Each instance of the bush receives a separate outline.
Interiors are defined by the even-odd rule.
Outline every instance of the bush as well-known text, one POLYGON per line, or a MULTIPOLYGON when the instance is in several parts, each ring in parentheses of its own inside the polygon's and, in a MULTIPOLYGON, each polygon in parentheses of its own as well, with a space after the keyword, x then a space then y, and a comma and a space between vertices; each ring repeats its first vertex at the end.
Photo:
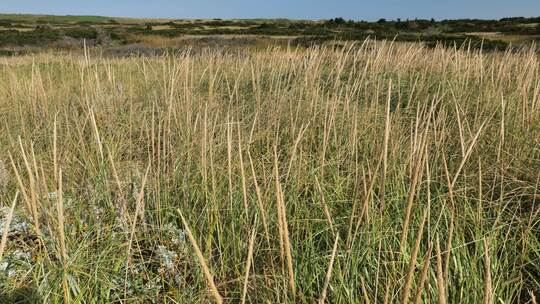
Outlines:
POLYGON ((0 20, 0 26, 9 27, 13 26, 12 25, 11 21, 9 20, 0 20))
POLYGON ((76 39, 96 39, 97 37, 97 33, 96 29, 89 27, 78 27, 74 28, 68 28, 63 30, 65 35, 76 39))
POLYGON ((29 45, 42 46, 55 41, 60 37, 58 31, 52 30, 37 30, 25 32, 20 32, 16 30, 7 30, 3 31, 0 31, 0 46, 22 46, 29 45))

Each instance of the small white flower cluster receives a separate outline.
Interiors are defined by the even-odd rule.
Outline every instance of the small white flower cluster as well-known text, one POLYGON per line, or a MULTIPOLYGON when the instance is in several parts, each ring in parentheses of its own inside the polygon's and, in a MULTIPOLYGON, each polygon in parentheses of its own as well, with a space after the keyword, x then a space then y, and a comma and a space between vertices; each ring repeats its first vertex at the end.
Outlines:
MULTIPOLYGON (((144 269, 150 264, 140 263, 135 263, 129 267, 123 268, 117 278, 112 279, 114 293, 124 296, 124 289, 128 296, 132 296, 141 293, 152 297, 161 292, 165 289, 175 285, 180 286, 185 285, 186 281, 183 275, 179 270, 179 265, 185 255, 187 236, 184 230, 180 228, 173 223, 169 223, 162 226, 160 230, 164 239, 167 240, 166 243, 159 244, 153 249, 154 255, 150 268, 144 269), (146 280, 141 278, 140 273, 149 271, 150 276, 146 280), (125 281, 126 272, 129 279, 125 281), (152 272, 155 270, 154 265, 157 269, 157 273, 152 272)), ((119 227, 123 225, 120 219, 116 217, 115 225, 119 227)), ((98 213, 94 208, 94 213, 98 213)))
POLYGON ((98 218, 102 218, 100 217, 105 214, 105 212, 103 208, 97 206, 93 206, 93 211, 94 215, 98 218))
POLYGON ((132 296, 136 294, 136 290, 134 282, 131 279, 125 280, 125 276, 130 278, 134 277, 139 278, 141 273, 145 270, 143 264, 135 264, 128 267, 123 267, 118 275, 113 277, 111 281, 113 284, 112 290, 116 293, 123 296, 124 292, 125 292, 127 296, 132 296))
POLYGON ((21 251, 17 249, 12 253, 4 258, 4 259, 0 264, 0 274, 4 274, 10 279, 17 277, 24 270, 20 267, 24 265, 29 266, 31 262, 31 257, 30 253, 21 251))
POLYGON ((57 192, 51 192, 47 194, 47 198, 51 200, 56 200, 57 198, 57 192))
POLYGON ((175 261, 178 257, 178 255, 173 251, 168 250, 166 246, 160 245, 159 245, 157 249, 157 254, 159 258, 161 264, 164 269, 170 272, 173 272, 175 268, 175 261))
POLYGON ((175 225, 171 223, 167 223, 163 228, 164 231, 170 239, 172 244, 176 246, 184 246, 186 242, 186 236, 185 231, 179 228, 175 225))
POLYGON ((169 284, 174 283, 180 285, 184 283, 185 279, 175 266, 178 265, 180 259, 179 256, 185 256, 187 237, 185 231, 177 226, 173 223, 168 223, 161 228, 164 235, 170 242, 171 250, 163 245, 159 245, 156 252, 159 259, 160 265, 159 272, 162 274, 166 274, 165 277, 169 284))
POLYGON ((148 281, 143 287, 143 292, 148 295, 149 294, 158 294, 161 289, 161 281, 159 276, 156 276, 148 281))
MULTIPOLYGON (((160 267, 158 271, 161 275, 154 278, 154 280, 149 281, 147 285, 151 283, 153 288, 161 288, 160 284, 166 283, 167 285, 174 284, 181 285, 185 283, 185 279, 184 278, 176 266, 179 262, 179 255, 175 252, 160 244, 157 248, 156 253, 159 260, 160 267)), ((145 288, 149 286, 145 286, 145 288)))

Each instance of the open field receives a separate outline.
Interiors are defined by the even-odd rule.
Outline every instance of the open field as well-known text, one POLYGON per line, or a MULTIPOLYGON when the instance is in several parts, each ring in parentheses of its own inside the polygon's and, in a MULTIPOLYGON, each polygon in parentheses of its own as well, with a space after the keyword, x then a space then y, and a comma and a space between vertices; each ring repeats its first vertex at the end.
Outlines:
POLYGON ((534 49, 487 53, 474 49, 428 48, 422 44, 367 40, 338 47, 277 47, 225 51, 211 48, 146 57, 109 58, 92 48, 81 52, 42 52, 31 56, 0 57, 0 234, 0 304, 23 299, 47 303, 239 303, 537 303, 540 299, 540 91, 540 61, 534 49))

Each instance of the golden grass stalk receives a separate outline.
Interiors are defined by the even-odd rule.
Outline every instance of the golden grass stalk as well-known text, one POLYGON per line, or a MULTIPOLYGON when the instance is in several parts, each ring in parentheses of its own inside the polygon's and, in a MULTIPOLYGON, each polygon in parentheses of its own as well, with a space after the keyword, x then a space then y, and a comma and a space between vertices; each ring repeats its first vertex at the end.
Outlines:
POLYGON ((4 192, 7 188, 7 187, 9 180, 9 175, 6 167, 4 161, 0 160, 0 193, 4 192))
POLYGON ((130 221, 128 212, 127 211, 127 203, 126 198, 124 194, 122 184, 119 178, 116 168, 114 160, 112 156, 112 154, 108 148, 107 147, 108 157, 109 161, 112 169, 113 177, 117 186, 118 191, 119 195, 119 207, 120 215, 123 225, 128 225, 126 224, 130 221))
POLYGON ((471 154, 484 127, 488 121, 490 121, 493 116, 493 115, 484 120, 471 141, 471 142, 468 147, 464 157, 459 165, 457 170, 451 183, 451 186, 454 187, 456 183, 463 168, 471 154))
POLYGON ((267 222, 266 214, 266 210, 263 203, 262 199, 262 195, 258 182, 253 162, 250 152, 248 148, 248 159, 249 159, 252 176, 253 182, 255 189, 257 200, 258 205, 261 212, 261 216, 267 242, 270 244, 270 237, 269 230, 267 222))
POLYGON ((421 242, 424 228, 426 221, 428 213, 428 209, 426 209, 423 216, 417 235, 415 245, 411 254, 410 260, 409 264, 402 293, 402 303, 409 303, 409 297, 412 286, 415 268, 416 268, 416 261, 420 247, 421 242))
POLYGON ((370 304, 369 295, 367 290, 366 287, 365 281, 363 276, 360 277, 361 281, 361 286, 362 292, 364 299, 364 304, 370 304))
POLYGON ((374 282, 376 282, 374 295, 374 299, 378 299, 379 289, 380 276, 381 266, 381 261, 382 243, 382 239, 379 239, 377 251, 377 261, 376 259, 377 268, 374 282))
POLYGON ((392 86, 392 81, 390 80, 388 85, 387 102, 386 106, 385 127, 383 153, 382 178, 381 176, 381 210, 385 210, 385 187, 387 170, 388 166, 387 161, 388 163, 388 149, 390 134, 390 128, 391 130, 390 121, 390 113, 392 86))
POLYGON ((249 208, 248 204, 247 191, 246 180, 244 163, 243 158, 243 151, 241 141, 242 143, 241 130, 240 123, 238 123, 238 150, 240 165, 241 175, 242 187, 243 201, 245 212, 246 218, 249 214, 248 209, 249 208))
POLYGON ((450 263, 450 259, 452 250, 452 245, 454 230, 454 214, 452 214, 448 236, 446 247, 445 261, 444 266, 444 277, 446 281, 448 279, 450 263))
MULTIPOLYGON (((483 199, 483 178, 482 167, 480 158, 479 157, 478 164, 478 197, 477 208, 476 212, 477 220, 480 224, 480 228, 482 225, 482 219, 483 199)), ((537 180, 537 184, 535 188, 535 192, 537 191, 538 187, 538 178, 537 180)), ((540 171, 538 177, 539 179, 540 177, 540 171)), ((536 198, 536 193, 534 195, 536 198)))
POLYGON ((93 109, 90 109, 90 116, 93 128, 97 146, 98 146, 98 150, 100 155, 100 158, 103 162, 104 158, 104 155, 102 141, 97 124, 95 117, 95 114, 93 109))
MULTIPOLYGON (((361 224, 362 224, 362 220, 368 212, 369 204, 371 197, 371 193, 373 192, 373 188, 376 182, 378 174, 374 174, 371 179, 369 186, 366 190, 364 199, 362 204, 362 208, 359 216, 357 220, 354 232, 352 231, 353 223, 356 211, 356 203, 354 204, 349 224, 347 240, 346 247, 350 249, 354 243, 361 224)), ((382 162, 382 156, 378 162, 376 167, 375 172, 379 172, 378 171, 382 162)))
POLYGON ((219 304, 223 303, 223 299, 218 290, 216 286, 214 281, 213 276, 208 267, 204 257, 194 236, 188 224, 181 211, 178 208, 178 212, 180 216, 191 244, 192 244, 203 272, 208 285, 213 296, 216 302, 219 304))
POLYGON ((227 164, 228 176, 229 194, 229 198, 231 206, 232 206, 233 202, 233 184, 232 177, 233 179, 232 168, 232 140, 233 142, 232 135, 232 123, 229 116, 227 116, 227 164))
POLYGON ((283 246, 285 253, 289 278, 289 283, 293 296, 296 295, 296 289, 294 273, 291 248, 287 221, 286 214, 286 208, 280 181, 279 180, 278 157, 277 152, 277 148, 278 147, 274 146, 274 168, 276 188, 276 195, 278 210, 279 224, 282 228, 280 230, 282 234, 283 246))
POLYGON ((485 283, 484 290, 484 304, 492 304, 493 302, 493 289, 492 284, 491 267, 491 263, 489 247, 488 240, 485 238, 483 242, 484 247, 485 259, 484 263, 485 267, 484 272, 485 270, 485 274, 484 283, 485 283))
POLYGON ((56 210, 57 208, 58 226, 59 236, 62 258, 64 265, 67 265, 67 252, 65 239, 64 224, 64 212, 63 195, 63 191, 62 182, 63 184, 62 170, 60 169, 58 174, 59 178, 57 191, 56 210))
POLYGON ((307 130, 309 126, 309 121, 308 123, 305 127, 303 124, 300 128, 300 129, 299 133, 294 143, 289 163, 286 177, 286 181, 288 181, 290 177, 290 174, 292 169, 293 163, 296 157, 297 152, 299 143, 300 143, 305 132, 307 130))
MULTIPOLYGON (((411 216, 414 199, 416 195, 417 187, 420 177, 423 168, 422 168, 425 163, 423 160, 425 153, 424 147, 419 149, 418 153, 414 171, 408 196, 405 216, 403 224, 403 228, 400 240, 400 243, 403 247, 406 243, 410 222, 410 218, 411 216)), ((426 139, 424 137, 424 144, 426 139)))
POLYGON ((58 223, 59 240, 60 246, 63 269, 63 283, 64 299, 64 303, 69 303, 69 289, 67 281, 67 271, 68 259, 65 236, 64 217, 63 189, 63 180, 62 171, 60 168, 58 174, 58 178, 57 197, 56 204, 58 223))
POLYGON ((438 291, 438 303, 441 304, 446 304, 446 293, 445 288, 446 290, 445 283, 442 262, 441 250, 440 247, 439 237, 437 234, 436 241, 436 245, 435 243, 436 249, 437 271, 436 275, 437 277, 437 282, 436 280, 438 291))
POLYGON ((501 120, 500 124, 501 124, 499 135, 499 143, 497 151, 497 163, 500 164, 501 157, 502 151, 505 141, 505 121, 506 105, 505 100, 503 95, 501 93, 501 120))
MULTIPOLYGON (((24 200, 25 202, 25 206, 28 211, 32 217, 34 222, 34 226, 36 230, 36 234, 39 230, 39 220, 36 213, 33 211, 37 209, 33 206, 33 202, 30 198, 27 192, 27 190, 22 181, 22 179, 18 169, 10 153, 9 156, 14 174, 15 174, 16 179, 24 200)), ((40 235, 39 232, 38 235, 40 235)))
POLYGON ((57 117, 55 114, 53 125, 53 149, 52 154, 53 152, 53 167, 55 182, 59 181, 58 180, 58 169, 57 140, 57 136, 58 132, 57 127, 57 117))
POLYGON ((463 127, 461 119, 461 112, 457 101, 453 90, 451 88, 450 90, 454 103, 456 115, 456 119, 458 127, 459 132, 460 146, 463 159, 464 158, 466 154, 465 149, 465 144, 463 127))
POLYGON ((38 203, 37 198, 38 196, 36 187, 36 183, 35 179, 38 177, 35 177, 33 172, 25 150, 22 143, 20 136, 18 139, 19 145, 28 176, 29 184, 29 189, 30 203, 32 210, 31 210, 34 217, 35 222, 36 234, 41 235, 40 231, 39 214, 37 205, 38 203))
POLYGON ((2 261, 3 255, 9 234, 10 225, 12 220, 15 208, 19 193, 19 191, 17 191, 13 200, 9 213, 5 219, 4 222, 4 227, 2 237, 0 244, 0 262, 2 261))
POLYGON ((47 193, 46 190, 47 188, 45 179, 42 178, 41 183, 41 185, 39 185, 40 174, 39 171, 35 154, 33 142, 30 147, 30 154, 32 158, 32 162, 34 173, 33 173, 36 179, 36 185, 35 190, 36 188, 36 194, 38 197, 42 195, 42 193, 47 193))
POLYGON ((383 302, 384 304, 388 304, 390 300, 391 286, 392 285, 390 281, 388 280, 387 279, 386 284, 385 293, 383 302))
POLYGON ((333 234, 335 235, 335 232, 333 224, 332 217, 330 213, 324 197, 324 192, 323 194, 322 188, 319 182, 317 177, 315 177, 315 182, 321 198, 321 202, 323 209, 326 218, 330 228, 333 234))
POLYGON ((531 296, 531 303, 533 304, 537 304, 535 293, 533 291, 529 291, 529 295, 531 296))
POLYGON ((29 186, 29 194, 31 210, 31 214, 32 214, 37 235, 41 237, 41 232, 39 218, 40 220, 40 215, 38 207, 38 196, 36 184, 36 179, 40 177, 33 175, 38 173, 32 171, 31 163, 28 160, 25 149, 23 147, 22 142, 20 136, 18 139, 19 145, 26 169, 28 174, 29 186))
POLYGON ((333 266, 337 250, 339 239, 339 233, 336 237, 333 247, 332 253, 329 264, 328 266, 324 284, 323 287, 319 300, 319 304, 324 304, 326 300, 327 292, 328 286, 329 288, 330 281, 332 274, 333 266))
MULTIPOLYGON (((127 252, 126 267, 129 267, 131 260, 131 253, 133 240, 135 235, 137 220, 139 216, 139 213, 144 213, 143 206, 142 208, 143 203, 145 186, 146 186, 147 179, 150 169, 150 162, 147 167, 146 172, 144 176, 141 184, 141 188, 137 196, 136 203, 135 213, 133 219, 131 223, 131 227, 128 241, 127 252)), ((124 293, 127 294, 127 287, 128 273, 126 270, 124 285, 125 283, 124 293)))
POLYGON ((241 303, 243 304, 245 303, 248 287, 249 276, 253 257, 253 252, 256 234, 256 220, 253 228, 249 242, 249 246, 248 251, 246 265, 245 270, 246 268, 246 272, 244 280, 243 290, 241 303))
POLYGON ((427 251, 424 257, 424 263, 423 261, 422 271, 419 280, 417 284, 417 289, 415 297, 413 303, 416 304, 420 304, 421 302, 421 298, 424 286, 425 283, 427 279, 430 266, 430 263, 429 265, 432 249, 432 243, 430 243, 427 251))

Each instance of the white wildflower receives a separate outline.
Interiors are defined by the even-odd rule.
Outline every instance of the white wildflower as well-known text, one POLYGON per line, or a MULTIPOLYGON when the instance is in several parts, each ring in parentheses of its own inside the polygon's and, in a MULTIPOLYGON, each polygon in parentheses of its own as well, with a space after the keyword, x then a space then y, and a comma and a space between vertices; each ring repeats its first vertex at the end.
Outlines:
POLYGON ((10 268, 7 272, 8 279, 9 278, 13 278, 17 275, 17 271, 14 269, 10 268))
POLYGON ((0 263, 0 272, 4 272, 8 269, 9 263, 6 261, 4 261, 0 263))
POLYGON ((161 285, 160 287, 161 281, 159 277, 155 277, 147 282, 143 287, 145 293, 155 292, 161 289, 161 285))
POLYGON ((31 261, 31 256, 28 252, 24 252, 18 249, 12 253, 6 257, 6 258, 0 265, 0 272, 5 274, 9 278, 14 278, 18 276, 24 272, 26 267, 27 269, 30 265, 31 261))
POLYGON ((25 252, 21 250, 18 249, 14 251, 12 255, 12 258, 19 261, 28 262, 31 260, 31 256, 29 252, 25 252))
POLYGON ((173 224, 171 223, 167 223, 163 228, 168 237, 170 238, 173 245, 182 246, 185 244, 186 240, 186 235, 184 231, 173 224))
POLYGON ((179 274, 177 274, 176 276, 175 274, 174 280, 176 284, 180 285, 184 283, 185 282, 183 277, 179 274))
POLYGON ((174 271, 175 265, 175 259, 177 259, 178 255, 174 252, 169 250, 164 246, 163 245, 159 245, 157 249, 157 254, 160 260, 161 264, 166 270, 170 271, 174 271))
POLYGON ((95 216, 99 218, 100 217, 104 214, 104 212, 103 208, 95 206, 93 208, 93 212, 95 216))

